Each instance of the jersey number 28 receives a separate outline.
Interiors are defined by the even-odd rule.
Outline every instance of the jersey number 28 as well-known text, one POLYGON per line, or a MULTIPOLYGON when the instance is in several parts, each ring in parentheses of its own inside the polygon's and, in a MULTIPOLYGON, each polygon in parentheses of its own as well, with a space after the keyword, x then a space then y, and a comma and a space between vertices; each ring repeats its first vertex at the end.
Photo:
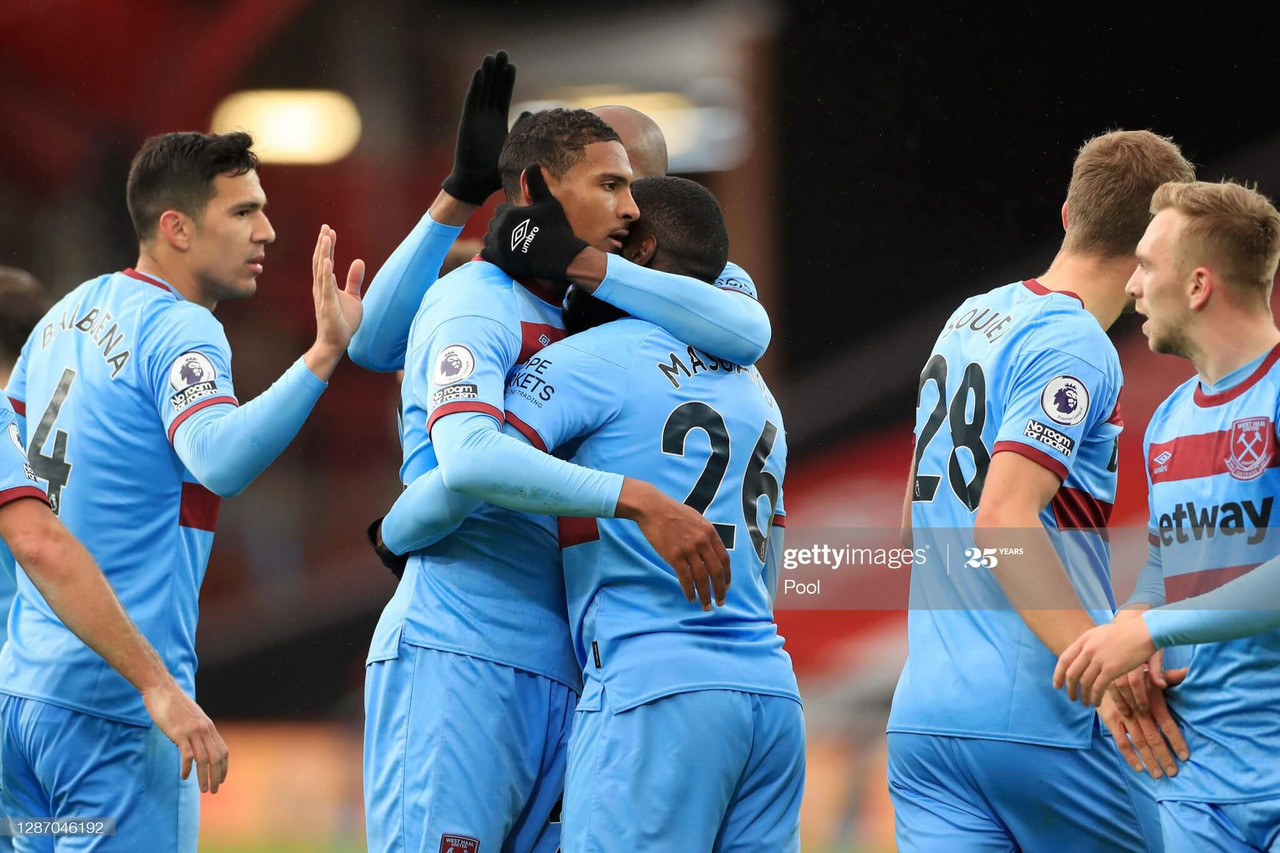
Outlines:
POLYGON ((977 510, 990 460, 990 453, 982 441, 982 433, 985 422, 986 389, 985 376, 980 364, 974 362, 966 365, 961 382, 948 406, 946 400, 948 365, 942 354, 934 354, 922 373, 917 399, 917 408, 921 403, 926 385, 931 382, 936 384, 938 395, 936 403, 921 431, 916 445, 914 463, 916 474, 913 489, 913 501, 932 502, 942 479, 939 475, 920 472, 920 462, 928 446, 939 430, 944 420, 948 421, 952 447, 948 458, 947 477, 951 488, 957 497, 971 512, 977 510), (972 456, 975 472, 972 479, 966 479, 958 454, 959 448, 966 448, 972 456), (970 395, 972 395, 972 419, 969 415, 970 395))

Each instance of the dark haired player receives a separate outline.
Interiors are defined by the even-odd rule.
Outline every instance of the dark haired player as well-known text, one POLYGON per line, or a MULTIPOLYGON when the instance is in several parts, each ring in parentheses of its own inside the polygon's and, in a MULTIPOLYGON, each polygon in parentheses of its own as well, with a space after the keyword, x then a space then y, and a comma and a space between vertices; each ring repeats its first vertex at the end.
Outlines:
MULTIPOLYGON (((546 821, 560 795, 565 740, 580 677, 569 639, 552 511, 579 516, 624 516, 636 519, 661 554, 689 575, 722 585, 728 557, 709 523, 647 483, 571 466, 502 434, 504 383, 538 350, 563 336, 564 267, 581 252, 615 252, 637 216, 626 155, 613 130, 586 110, 550 110, 519 121, 503 146, 501 181, 526 228, 505 238, 546 265, 518 281, 486 261, 468 264, 431 286, 411 327, 402 397, 405 459, 400 476, 407 485, 438 468, 446 484, 463 493, 502 483, 517 465, 535 470, 547 484, 516 511, 486 506, 470 516, 456 532, 426 549, 388 541, 398 553, 415 551, 374 635, 366 684, 366 816, 371 850, 467 844, 519 850, 555 849, 559 829, 546 821), (548 227, 547 204, 555 205, 565 228, 548 227), (511 170, 514 162, 538 163, 549 175, 544 185, 538 168, 511 170)), ((702 338, 714 338, 724 330, 715 320, 701 320, 702 338)), ((715 299, 744 301, 696 282, 715 299)))
MULTIPOLYGON (((771 617, 777 575, 769 573, 787 451, 780 411, 756 370, 726 363, 575 289, 570 292, 566 321, 579 328, 604 323, 544 348, 510 380, 505 398, 507 434, 591 468, 654 482, 666 493, 702 509, 730 551, 735 582, 731 596, 700 614, 688 607, 691 590, 630 523, 614 518, 561 518, 558 523, 576 661, 585 685, 573 724, 564 802, 564 851, 799 850, 798 816, 804 777, 804 729, 795 678, 771 617)), ((724 268, 729 243, 720 209, 709 191, 678 177, 637 181, 633 193, 646 214, 631 227, 622 254, 636 264, 713 283, 724 268)), ((436 470, 416 481, 386 518, 385 527, 434 541, 450 533, 482 498, 494 504, 525 508, 547 483, 533 467, 508 468, 505 481, 471 491, 472 501, 449 491, 436 470)), ((507 236, 499 215, 488 242, 507 236)))
MULTIPOLYGON (((285 448, 309 414, 360 321, 361 261, 353 263, 343 291, 332 276, 334 231, 322 227, 313 258, 313 290, 317 319, 317 341, 269 390, 241 407, 234 393, 227 338, 211 311, 219 301, 253 295, 273 231, 264 211, 266 201, 248 134, 171 133, 148 139, 132 162, 127 188, 128 206, 139 241, 137 267, 91 279, 72 290, 43 317, 24 346, 7 391, 25 433, 29 464, 45 485, 51 506, 97 561, 133 619, 187 694, 193 694, 198 594, 211 547, 220 497, 237 494, 285 448)), ((83 849, 195 851, 200 790, 215 791, 226 774, 226 754, 209 763, 198 745, 199 781, 179 779, 179 752, 149 720, 139 693, 70 631, 26 578, 20 575, 9 640, 0 653, 0 692, 8 695, 3 704, 3 786, 37 816, 117 818, 117 834, 88 840, 83 849)))
MULTIPOLYGON (((507 118, 516 69, 501 50, 475 71, 463 108, 453 169, 426 215, 374 275, 365 300, 365 322, 352 340, 351 355, 355 362, 371 370, 390 371, 403 368, 410 323, 428 288, 437 280, 443 258, 472 212, 505 184, 509 195, 518 189, 519 175, 530 162, 527 151, 508 147, 498 163, 507 134, 507 118)), ((767 314, 755 299, 756 287, 748 274, 738 265, 728 262, 715 283, 719 289, 748 294, 750 301, 731 299, 706 289, 694 279, 641 268, 624 260, 611 252, 584 251, 565 271, 569 282, 632 314, 652 319, 684 339, 705 344, 709 352, 740 364, 754 364, 766 350, 771 331, 767 314)), ((604 106, 590 110, 616 131, 629 159, 632 179, 665 176, 668 163, 666 142, 659 127, 647 115, 625 106, 604 106)), ((547 164, 553 175, 562 165, 547 164)))

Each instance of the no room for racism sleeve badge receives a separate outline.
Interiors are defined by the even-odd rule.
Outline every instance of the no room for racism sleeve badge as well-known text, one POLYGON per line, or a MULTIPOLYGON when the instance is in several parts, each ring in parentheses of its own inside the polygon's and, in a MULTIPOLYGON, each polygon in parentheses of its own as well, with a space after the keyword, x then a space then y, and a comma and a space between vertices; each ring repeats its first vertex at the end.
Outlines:
POLYGON ((169 382, 175 393, 170 397, 170 401, 176 411, 181 411, 198 400, 213 396, 217 393, 216 378, 216 370, 211 360, 201 352, 191 351, 178 356, 172 364, 169 373, 169 382))

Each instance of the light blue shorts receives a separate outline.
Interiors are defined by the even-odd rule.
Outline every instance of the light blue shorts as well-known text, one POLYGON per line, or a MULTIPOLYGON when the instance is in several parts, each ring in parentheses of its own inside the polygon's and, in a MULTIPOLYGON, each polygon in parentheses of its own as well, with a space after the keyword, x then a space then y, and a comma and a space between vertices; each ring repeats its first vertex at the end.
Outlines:
POLYGON ((575 716, 570 745, 564 805, 564 853, 669 853, 673 851, 713 851, 717 853, 791 853, 800 851, 799 812, 805 773, 805 733, 801 704, 786 698, 723 690, 711 690, 674 694, 616 714, 610 709, 605 688, 590 681, 575 716))
POLYGON ((400 643, 396 657, 367 664, 365 689, 364 786, 368 851, 381 853, 554 853, 560 843, 560 827, 556 816, 563 791, 566 753, 576 694, 561 682, 478 658, 400 643))
POLYGON ((1159 804, 1166 853, 1256 853, 1260 851, 1280 851, 1280 800, 1271 799, 1239 803, 1216 804, 1190 801, 1162 800, 1159 804))
POLYGON ((181 756, 176 746, 155 726, 142 727, 109 720, 35 700, 0 693, 0 799, 10 817, 116 818, 115 836, 17 836, 12 842, 19 853, 78 851, 102 853, 153 851, 193 853, 197 850, 200 795, 195 767, 185 781, 180 778, 181 756))
POLYGON ((1162 850, 1160 822, 1149 787, 1128 767, 1110 739, 1095 728, 1090 749, 1070 749, 1004 741, 894 732, 888 734, 890 792, 894 808, 899 853, 935 853, 940 850, 971 853, 1158 853, 1162 850))

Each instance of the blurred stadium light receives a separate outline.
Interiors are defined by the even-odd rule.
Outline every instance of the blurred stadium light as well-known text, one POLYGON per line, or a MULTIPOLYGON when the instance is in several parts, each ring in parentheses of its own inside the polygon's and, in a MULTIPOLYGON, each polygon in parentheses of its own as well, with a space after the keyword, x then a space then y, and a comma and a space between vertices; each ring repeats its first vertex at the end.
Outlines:
POLYGON ((742 103, 741 87, 734 81, 725 79, 710 79, 690 88, 691 94, 676 91, 656 92, 629 91, 626 87, 588 86, 570 88, 516 105, 511 112, 517 116, 521 110, 535 111, 556 107, 588 108, 604 105, 624 105, 645 113, 659 125, 667 141, 670 173, 688 173, 728 171, 741 165, 749 150, 751 138, 742 103))
POLYGON ((227 97, 218 106, 213 115, 211 131, 217 133, 241 130, 249 132, 255 139, 255 150, 263 162, 289 164, 326 164, 338 161, 350 154, 360 139, 362 126, 358 110, 350 98, 337 91, 266 89, 238 92, 227 97))

